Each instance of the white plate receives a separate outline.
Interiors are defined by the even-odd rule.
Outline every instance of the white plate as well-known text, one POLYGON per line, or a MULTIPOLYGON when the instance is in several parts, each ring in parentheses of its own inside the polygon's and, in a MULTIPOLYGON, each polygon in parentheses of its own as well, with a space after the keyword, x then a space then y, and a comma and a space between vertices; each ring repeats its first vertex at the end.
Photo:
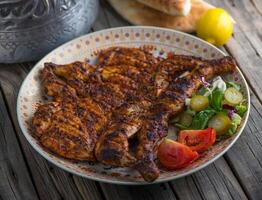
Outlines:
MULTIPOLYGON (((42 147, 35 138, 31 135, 28 124, 35 111, 37 104, 43 102, 41 91, 41 85, 37 75, 45 62, 54 62, 60 64, 68 63, 79 60, 81 61, 88 60, 94 64, 98 50, 114 46, 126 46, 131 47, 148 46, 153 47, 155 53, 172 51, 178 54, 183 54, 199 56, 208 59, 223 57, 225 55, 222 51, 206 42, 188 34, 183 33, 167 29, 153 27, 137 26, 131 27, 123 27, 104 30, 86 35, 71 41, 59 47, 50 53, 37 63, 28 75, 21 86, 17 101, 17 113, 19 124, 26 138, 36 151, 40 153, 45 158, 59 167, 72 173, 91 179, 105 182, 121 184, 147 184, 137 172, 128 168, 114 168, 103 165, 86 162, 74 162, 70 160, 62 158, 51 153, 42 147)), ((188 175, 206 166, 214 161, 221 156, 233 145, 240 135, 247 121, 250 104, 250 99, 248 86, 240 70, 238 68, 235 73, 224 77, 226 80, 233 80, 242 85, 243 93, 247 99, 248 107, 248 111, 245 115, 235 135, 216 144, 199 159, 187 167, 178 171, 161 171, 161 175, 154 183, 166 181, 174 179, 188 175)))

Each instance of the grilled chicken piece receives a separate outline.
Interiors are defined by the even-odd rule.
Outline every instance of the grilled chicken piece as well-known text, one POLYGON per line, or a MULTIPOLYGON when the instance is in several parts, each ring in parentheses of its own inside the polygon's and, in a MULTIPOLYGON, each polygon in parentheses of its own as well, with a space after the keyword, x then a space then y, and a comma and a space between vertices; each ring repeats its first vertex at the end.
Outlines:
POLYGON ((61 105, 57 102, 52 102, 42 105, 40 105, 37 110, 34 114, 34 116, 32 120, 32 128, 31 126, 32 131, 36 136, 41 137, 45 132, 45 131, 49 126, 50 125, 52 116, 59 110, 61 109, 60 106, 61 105))
POLYGON ((102 66, 123 65, 133 66, 144 69, 145 70, 149 72, 154 70, 153 66, 157 65, 158 59, 156 58, 148 51, 136 48, 115 47, 112 47, 105 50, 102 50, 99 55, 98 60, 98 65, 102 66))
POLYGON ((156 179, 159 175, 159 170, 155 163, 157 149, 160 142, 162 138, 166 136, 168 131, 168 120, 171 112, 164 105, 160 104, 156 104, 151 107, 145 120, 143 120, 141 129, 137 134, 138 141, 138 145, 136 151, 136 156, 137 162, 133 167, 140 172, 140 173, 146 181, 150 182, 156 179))
POLYGON ((55 74, 68 80, 77 81, 82 81, 87 82, 90 74, 94 72, 95 71, 95 67, 85 62, 82 62, 79 61, 64 65, 57 65, 53 63, 46 63, 46 65, 52 66, 55 74))
POLYGON ((55 99, 64 99, 66 94, 66 99, 70 98, 75 97, 74 99, 78 98, 89 98, 94 100, 94 102, 107 111, 110 111, 116 107, 118 107, 124 102, 126 97, 129 90, 125 86, 123 82, 122 85, 109 82, 105 83, 100 80, 101 78, 100 74, 94 76, 95 71, 94 67, 86 63, 79 62, 75 62, 67 65, 58 65, 51 63, 46 63, 44 69, 43 69, 41 78, 47 83, 45 87, 47 95, 55 97, 55 99), (60 90, 58 83, 62 85, 60 90), (45 81, 50 79, 52 76, 51 81, 45 81))
POLYGON ((56 77, 54 78, 58 79, 59 78, 66 82, 67 85, 74 89, 79 96, 87 97, 87 93, 88 81, 89 83, 92 75, 95 71, 95 67, 85 62, 81 62, 77 61, 79 62, 74 62, 69 64, 63 65, 59 65, 52 63, 45 63, 45 67, 44 70, 47 68, 51 69, 53 73, 56 77))
MULTIPOLYGON (((94 153, 94 148, 100 133, 105 127, 110 120, 112 112, 126 102, 135 99, 138 95, 135 91, 139 91, 139 82, 145 82, 145 78, 144 74, 149 72, 144 72, 143 68, 135 66, 127 65, 111 67, 103 67, 95 68, 91 65, 81 62, 76 62, 66 65, 58 65, 51 63, 46 63, 44 68, 41 72, 40 77, 43 83, 47 96, 52 96, 54 102, 40 106, 36 112, 32 120, 32 128, 42 144, 50 150, 64 157, 79 160, 95 160, 94 153), (77 127, 72 127, 75 123, 77 127), (69 123, 68 120, 73 123, 69 123)), ((126 129, 127 134, 133 131, 135 133, 135 119, 133 119, 133 128, 130 121, 128 125, 121 126, 126 129)), ((146 57, 142 58, 145 60, 140 61, 133 57, 133 62, 140 63, 144 63, 143 66, 149 63, 146 59, 150 55, 147 53, 146 57)), ((141 54, 144 52, 138 50, 141 54)))
POLYGON ((106 114, 98 105, 88 98, 82 98, 84 99, 79 99, 75 102, 52 102, 39 106, 32 120, 32 130, 39 139, 43 146, 44 146, 53 152, 67 158, 78 160, 89 160, 93 161, 96 160, 94 156, 94 148, 100 131, 107 123, 110 118, 110 114, 106 114))
POLYGON ((105 164, 116 166, 126 167, 134 165, 136 161, 136 158, 130 152, 128 139, 132 137, 140 129, 142 124, 142 120, 141 116, 144 115, 148 108, 151 104, 151 102, 144 101, 130 103, 127 105, 123 105, 120 109, 115 112, 112 120, 110 124, 106 129, 97 142, 95 151, 95 155, 98 161, 105 164))
POLYGON ((155 78, 155 84, 157 91, 157 96, 158 96, 164 91, 165 91, 169 84, 170 83, 172 82, 173 78, 178 76, 178 75, 183 73, 183 72, 192 70, 197 67, 204 64, 208 64, 209 60, 203 60, 203 59, 191 56, 179 55, 173 55, 168 58, 162 61, 158 64, 158 71, 155 78))
POLYGON ((97 103, 104 111, 108 112, 112 112, 115 108, 119 107, 124 103, 126 102, 127 96, 127 90, 123 89, 121 85, 116 84, 112 83, 102 83, 98 84, 96 83, 94 84, 90 84, 89 87, 88 91, 89 97, 93 99, 93 101, 97 103))
POLYGON ((154 74, 153 72, 149 73, 144 71, 140 68, 126 65, 119 65, 117 66, 105 66, 101 71, 101 77, 103 81, 104 82, 108 83, 108 82, 117 84, 122 86, 121 87, 122 91, 125 92, 128 97, 128 101, 135 101, 142 98, 142 99, 146 98, 151 99, 155 97, 154 91, 152 90, 154 87, 154 74))
POLYGON ((51 151, 60 155, 64 157, 73 159, 78 160, 95 160, 92 149, 91 150, 90 146, 93 142, 89 136, 87 128, 82 122, 80 118, 75 114, 74 110, 64 108, 62 102, 52 102, 40 106, 36 112, 33 118, 32 123, 32 129, 39 138, 42 145, 51 151))
POLYGON ((52 97, 53 97, 55 101, 60 101, 63 99, 65 99, 75 101, 77 98, 77 94, 75 90, 75 89, 68 85, 62 80, 57 78, 55 74, 53 72, 53 67, 48 64, 47 63, 42 71, 41 69, 40 76, 40 80, 42 80, 43 88, 44 88, 44 92, 47 96, 52 97))
POLYGON ((125 88, 129 90, 136 90, 139 88, 139 84, 136 80, 140 75, 141 77, 141 71, 135 67, 131 66, 106 66, 102 69, 101 74, 102 80, 105 82, 109 82, 117 84, 124 84, 124 87, 122 88, 125 88))
POLYGON ((151 105, 150 101, 145 101, 146 97, 153 96, 150 87, 153 88, 154 84, 153 79, 157 61, 150 53, 139 49, 125 48, 110 48, 101 52, 98 59, 98 64, 104 66, 100 68, 102 80, 107 83, 113 83, 121 85, 121 90, 123 91, 127 90, 127 98, 122 106, 114 112, 112 120, 97 142, 95 152, 96 157, 99 162, 115 166, 132 166, 136 160, 134 156, 130 154, 128 140, 131 137, 140 129, 142 121, 141 117, 148 106, 151 105))
POLYGON ((136 160, 134 156, 133 156, 129 153, 128 134, 133 134, 137 132, 140 126, 139 122, 133 121, 128 122, 130 123, 114 123, 108 126, 106 130, 103 134, 99 139, 96 145, 95 155, 98 161, 102 163, 114 166, 126 167, 131 166, 135 163, 136 160), (130 127, 132 127, 132 131, 134 132, 130 133, 130 127))
POLYGON ((79 160, 95 160, 94 153, 94 147, 100 131, 105 125, 110 117, 110 115, 106 114, 98 104, 88 97, 84 98, 79 98, 77 94, 84 85, 93 69, 86 63, 77 62, 67 65, 56 65, 52 63, 46 63, 44 68, 41 72, 40 77, 44 85, 45 91, 47 95, 53 97, 54 102, 43 105, 38 108, 32 120, 32 128, 34 133, 39 137, 42 144, 50 150, 64 157, 79 160))
MULTIPOLYGON (((147 118, 143 123, 141 130, 138 132, 138 136, 139 144, 137 150, 136 159, 138 160, 135 167, 141 174, 146 181, 151 182, 155 180, 159 175, 159 170, 154 161, 156 157, 156 149, 158 145, 162 138, 166 136, 168 131, 167 127, 168 125, 168 121, 171 116, 175 116, 183 110, 184 106, 185 99, 192 96, 200 87, 202 85, 201 80, 201 76, 208 80, 216 76, 235 71, 236 66, 232 58, 228 57, 224 57, 224 58, 216 60, 208 61, 198 66, 190 72, 183 75, 175 79, 175 81, 169 83, 169 84, 165 91, 161 93, 158 101, 155 105, 147 118)), ((191 59, 197 59, 196 57, 191 59)))
MULTIPOLYGON (((126 88, 137 91, 136 93, 130 95, 133 97, 136 96, 142 96, 138 94, 147 94, 149 99, 156 95, 148 95, 148 87, 153 87, 153 78, 156 71, 156 67, 159 60, 152 55, 152 53, 147 50, 136 48, 113 47, 107 49, 100 52, 98 59, 98 65, 103 66, 102 77, 104 81, 112 81, 121 85, 126 84, 127 86, 122 88, 126 88)), ((132 98, 132 102, 134 99, 132 98)))
POLYGON ((95 144, 99 136, 100 130, 102 130, 111 118, 111 113, 107 113, 96 103, 91 99, 89 98, 83 98, 78 101, 78 103, 76 109, 76 113, 77 115, 81 120, 87 129, 89 135, 92 140, 92 149, 94 149, 95 144))

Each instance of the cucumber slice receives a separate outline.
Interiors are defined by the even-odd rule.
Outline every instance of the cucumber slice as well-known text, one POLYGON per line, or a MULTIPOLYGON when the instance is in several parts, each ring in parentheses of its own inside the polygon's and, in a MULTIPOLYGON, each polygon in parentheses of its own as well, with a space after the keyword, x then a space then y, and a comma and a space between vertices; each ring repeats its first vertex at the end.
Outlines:
POLYGON ((197 95, 193 97, 192 98, 190 102, 190 108, 193 110, 198 112, 204 110, 207 106, 208 108, 209 102, 209 101, 208 97, 199 95, 197 95))
POLYGON ((220 113, 217 114, 211 118, 208 124, 208 127, 214 128, 216 130, 217 134, 217 135, 221 135, 225 134, 230 127, 231 125, 231 121, 227 115, 220 113))
POLYGON ((226 89, 224 96, 226 101, 227 102, 232 105, 236 105, 240 103, 241 103, 242 99, 243 101, 243 96, 241 92, 240 92, 236 89, 233 87, 229 87, 231 88, 226 89))

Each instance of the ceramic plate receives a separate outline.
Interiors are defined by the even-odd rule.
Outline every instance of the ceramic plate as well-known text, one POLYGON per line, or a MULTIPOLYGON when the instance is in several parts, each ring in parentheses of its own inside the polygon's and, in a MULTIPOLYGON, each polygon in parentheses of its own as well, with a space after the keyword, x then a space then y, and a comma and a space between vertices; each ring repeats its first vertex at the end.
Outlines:
MULTIPOLYGON (((121 184, 147 184, 137 172, 128 168, 117 168, 89 162, 76 162, 62 158, 51 153, 42 147, 38 142, 31 134, 28 126, 38 104, 43 102, 41 91, 41 85, 37 75, 45 62, 54 62, 60 64, 68 63, 79 60, 94 63, 98 51, 113 46, 118 46, 137 47, 146 46, 153 47, 153 52, 164 56, 166 52, 174 52, 177 54, 183 54, 199 56, 208 59, 220 58, 225 55, 221 50, 197 38, 187 34, 167 29, 153 27, 135 26, 130 27, 124 27, 104 30, 86 35, 71 41, 61 46, 50 53, 39 62, 35 66, 27 76, 22 85, 18 96, 17 105, 17 113, 20 126, 26 138, 36 151, 40 153, 45 158, 59 167, 72 173, 91 179, 105 182, 121 184)), ((188 175, 201 169, 214 161, 229 149, 236 141, 240 135, 247 121, 249 109, 234 136, 218 143, 202 155, 201 158, 194 162, 186 168, 176 171, 161 171, 161 175, 154 183, 166 181, 174 179, 188 175)), ((233 80, 242 85, 243 92, 247 99, 249 108, 250 103, 248 86, 241 72, 238 68, 235 73, 224 77, 227 80, 233 80)), ((170 132, 171 135, 175 133, 170 132)))

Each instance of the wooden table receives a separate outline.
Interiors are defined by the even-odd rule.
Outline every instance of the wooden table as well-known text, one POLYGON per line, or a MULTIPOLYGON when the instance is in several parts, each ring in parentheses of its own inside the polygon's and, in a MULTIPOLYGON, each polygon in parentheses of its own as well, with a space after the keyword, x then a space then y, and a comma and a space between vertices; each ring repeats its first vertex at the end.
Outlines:
MULTIPOLYGON (((251 92, 251 110, 249 120, 243 134, 233 147, 222 157, 204 169, 184 178, 166 183, 147 186, 121 186, 96 182, 73 175, 62 170, 53 165, 43 158, 29 145, 18 126, 16 114, 16 100, 18 91, 22 82, 30 70, 34 66, 34 62, 19 64, 0 64, 0 199, 20 199, 24 200, 37 199, 47 200, 64 199, 87 199, 92 200, 99 199, 126 200, 133 199, 137 200, 144 199, 168 200, 173 199, 205 199, 209 200, 218 199, 224 200, 231 199, 262 199, 262 41, 262 0, 208 0, 215 5, 226 8, 237 22, 233 37, 223 49, 225 51, 236 59, 249 84, 251 92)), ((101 1, 100 13, 93 27, 92 31, 113 27, 129 25, 105 1, 101 1)))

